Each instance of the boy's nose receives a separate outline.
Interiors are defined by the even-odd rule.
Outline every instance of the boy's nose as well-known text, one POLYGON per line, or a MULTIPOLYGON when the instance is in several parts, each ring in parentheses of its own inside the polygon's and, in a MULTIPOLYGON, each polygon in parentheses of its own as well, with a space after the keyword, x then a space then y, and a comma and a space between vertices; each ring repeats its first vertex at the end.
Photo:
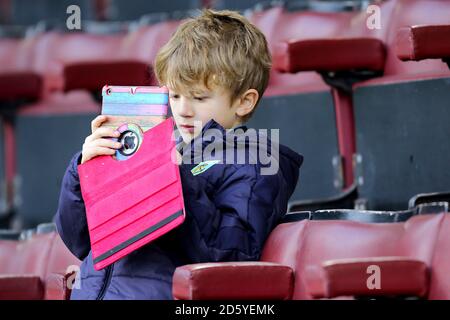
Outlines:
POLYGON ((184 97, 181 97, 179 103, 179 115, 185 117, 193 117, 194 115, 194 111, 188 99, 184 97))

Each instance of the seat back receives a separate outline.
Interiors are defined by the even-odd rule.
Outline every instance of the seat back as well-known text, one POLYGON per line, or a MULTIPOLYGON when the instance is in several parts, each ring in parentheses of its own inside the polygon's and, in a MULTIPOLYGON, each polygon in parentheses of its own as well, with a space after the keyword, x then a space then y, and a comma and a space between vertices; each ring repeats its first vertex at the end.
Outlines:
POLYGON ((48 260, 46 274, 48 276, 53 273, 65 274, 74 270, 77 271, 81 263, 68 249, 57 232, 52 232, 53 236, 52 244, 48 260))
POLYGON ((39 275, 44 282, 46 277, 52 273, 65 274, 70 266, 79 266, 81 262, 68 250, 57 232, 53 231, 45 234, 35 234, 30 238, 23 240, 0 240, 0 274, 22 275, 26 274, 39 275))
POLYGON ((18 201, 17 213, 22 223, 22 228, 32 228, 38 224, 51 221, 56 211, 61 181, 68 163, 74 153, 80 150, 84 140, 90 133, 90 123, 100 111, 100 106, 87 91, 77 90, 64 93, 54 90, 63 90, 63 66, 86 62, 94 64, 115 61, 136 61, 151 64, 159 48, 170 38, 180 21, 165 21, 155 24, 142 27, 128 34, 119 33, 111 35, 101 35, 85 33, 46 33, 33 40, 33 58, 31 64, 35 70, 46 73, 49 94, 39 102, 23 106, 18 114, 16 122, 17 172, 19 184, 16 194, 18 201), (50 47, 52 54, 46 55, 50 47))
POLYGON ((39 235, 35 235, 28 239, 21 241, 17 241, 15 244, 15 250, 12 252, 6 268, 4 269, 4 273, 7 274, 22 275, 27 274, 40 276, 42 280, 45 279, 48 260, 50 254, 52 241, 54 236, 51 234, 43 234, 39 235))
POLYGON ((401 28, 416 25, 429 25, 450 24, 450 4, 448 1, 432 0, 394 0, 391 5, 387 3, 383 5, 381 14, 389 10, 390 16, 386 26, 381 28, 385 30, 382 36, 387 48, 387 55, 385 69, 385 76, 412 75, 417 75, 420 80, 420 74, 427 74, 448 73, 448 68, 445 63, 438 59, 429 59, 417 62, 405 62, 398 59, 395 51, 397 31, 401 28))
POLYGON ((21 43, 21 39, 9 38, 0 38, 0 72, 6 72, 10 70, 14 69, 15 61, 16 56, 19 50, 21 43))
POLYGON ((305 277, 301 276, 307 274, 311 268, 320 267, 324 261, 335 259, 384 256, 395 255, 395 244, 401 235, 402 225, 397 223, 381 224, 368 224, 351 221, 309 221, 303 240, 299 247, 299 254, 296 263, 296 274, 300 276, 296 276, 293 299, 310 299, 312 298, 306 288, 305 277))
POLYGON ((125 36, 121 44, 118 56, 123 59, 130 59, 144 62, 153 65, 157 52, 170 38, 182 21, 180 20, 168 20, 141 27, 131 32, 125 36))
MULTIPOLYGON (((443 277, 443 271, 447 264, 444 251, 446 247, 445 241, 449 242, 450 238, 442 234, 449 234, 445 228, 450 216, 449 214, 430 215, 416 216, 405 222, 391 223, 366 223, 353 221, 333 220, 289 222, 278 225, 270 235, 265 244, 261 259, 261 261, 275 262, 289 266, 294 269, 296 274, 293 299, 313 299, 307 289, 305 278, 307 273, 321 266, 325 261, 337 259, 360 258, 391 256, 402 256, 424 261, 432 270, 432 277, 437 272, 436 276, 443 277), (435 264, 443 260, 443 268, 435 264)), ((431 287, 430 299, 436 296, 443 297, 442 285, 439 289, 431 287)), ((437 282, 433 280, 432 284, 437 282)))
POLYGON ((65 93, 61 92, 64 83, 63 74, 63 67, 68 64, 91 61, 115 60, 119 58, 117 53, 123 40, 123 34, 105 35, 99 35, 84 33, 70 33, 66 34, 51 32, 42 35, 35 39, 34 52, 32 62, 33 69, 45 76, 47 85, 46 89, 47 93, 42 100, 21 107, 16 119, 16 143, 18 187, 15 191, 15 195, 18 200, 16 212, 24 228, 32 228, 39 224, 51 221, 56 212, 58 197, 63 176, 68 163, 75 152, 81 150, 84 139, 90 134, 90 123, 100 111, 100 107, 89 92, 81 90, 65 93))
MULTIPOLYGON (((333 97, 330 89, 323 81, 319 75, 313 72, 305 72, 294 74, 283 74, 272 69, 268 88, 250 121, 248 126, 260 129, 279 129, 281 143, 286 145, 303 155, 305 159, 300 173, 299 182, 291 198, 296 200, 326 198, 334 196, 340 193, 344 187, 339 180, 341 170, 340 155, 333 97)), ((265 34, 270 49, 272 53, 279 42, 291 39, 303 39, 331 37, 339 33, 344 26, 348 26, 354 13, 338 12, 333 13, 301 12, 288 12, 280 6, 262 11, 256 11, 249 15, 249 19, 265 34)))
POLYGON ((15 240, 0 240, 0 274, 4 274, 9 273, 11 262, 14 258, 18 242, 15 240))
POLYGON ((17 175, 19 183, 15 196, 18 200, 16 212, 24 228, 33 228, 39 224, 52 221, 56 212, 61 184, 65 171, 70 160, 77 151, 81 150, 84 140, 90 133, 90 123, 99 112, 100 108, 87 91, 75 91, 66 94, 60 93, 55 93, 45 100, 29 106, 21 111, 17 117, 16 124, 17 175))
MULTIPOLYGON (((41 234, 36 234, 25 240, 0 240, 0 276, 6 279, 10 276, 23 277, 36 276, 40 278, 40 283, 39 287, 44 289, 50 285, 50 290, 61 292, 65 292, 67 285, 70 291, 69 283, 60 280, 55 282, 55 279, 66 279, 68 282, 74 280, 73 276, 67 278, 65 274, 70 274, 73 272, 79 272, 79 266, 81 262, 67 249, 57 232, 53 231, 52 232, 41 234)), ((30 287, 20 289, 25 291, 18 293, 21 298, 33 296, 32 291, 36 288, 30 287)), ((61 295, 50 295, 49 297, 53 299, 60 299, 61 295)), ((38 299, 44 298, 40 294, 38 299)), ((9 298, 5 294, 3 298, 9 298)))

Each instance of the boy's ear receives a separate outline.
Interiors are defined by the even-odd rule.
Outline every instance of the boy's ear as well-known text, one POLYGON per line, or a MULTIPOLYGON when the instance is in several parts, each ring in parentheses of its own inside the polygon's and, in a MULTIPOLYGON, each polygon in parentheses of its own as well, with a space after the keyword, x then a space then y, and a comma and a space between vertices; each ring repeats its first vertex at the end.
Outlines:
POLYGON ((257 90, 253 89, 249 89, 240 96, 237 100, 238 105, 236 109, 236 113, 239 117, 243 117, 252 112, 255 107, 259 97, 259 94, 257 90))

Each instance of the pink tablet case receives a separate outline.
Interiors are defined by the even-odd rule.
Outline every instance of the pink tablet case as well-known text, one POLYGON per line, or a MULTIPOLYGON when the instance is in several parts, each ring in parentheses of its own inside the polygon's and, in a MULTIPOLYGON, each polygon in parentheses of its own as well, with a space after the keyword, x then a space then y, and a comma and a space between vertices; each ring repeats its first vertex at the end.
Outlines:
POLYGON ((140 149, 129 159, 125 161, 118 161, 109 156, 99 156, 78 166, 82 193, 85 205, 95 270, 100 270, 135 250, 165 234, 182 223, 185 218, 184 203, 180 176, 178 166, 172 159, 175 148, 175 142, 173 138, 173 131, 174 123, 171 117, 144 133, 144 138, 140 149))

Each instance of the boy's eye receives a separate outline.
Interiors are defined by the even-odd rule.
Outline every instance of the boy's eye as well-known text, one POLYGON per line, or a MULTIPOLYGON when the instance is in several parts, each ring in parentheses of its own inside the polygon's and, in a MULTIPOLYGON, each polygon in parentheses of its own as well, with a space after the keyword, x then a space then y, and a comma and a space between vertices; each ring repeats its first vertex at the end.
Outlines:
POLYGON ((200 101, 204 101, 207 97, 194 97, 195 100, 200 101))
POLYGON ((179 95, 177 94, 171 94, 170 97, 172 99, 178 99, 179 97, 179 95))

